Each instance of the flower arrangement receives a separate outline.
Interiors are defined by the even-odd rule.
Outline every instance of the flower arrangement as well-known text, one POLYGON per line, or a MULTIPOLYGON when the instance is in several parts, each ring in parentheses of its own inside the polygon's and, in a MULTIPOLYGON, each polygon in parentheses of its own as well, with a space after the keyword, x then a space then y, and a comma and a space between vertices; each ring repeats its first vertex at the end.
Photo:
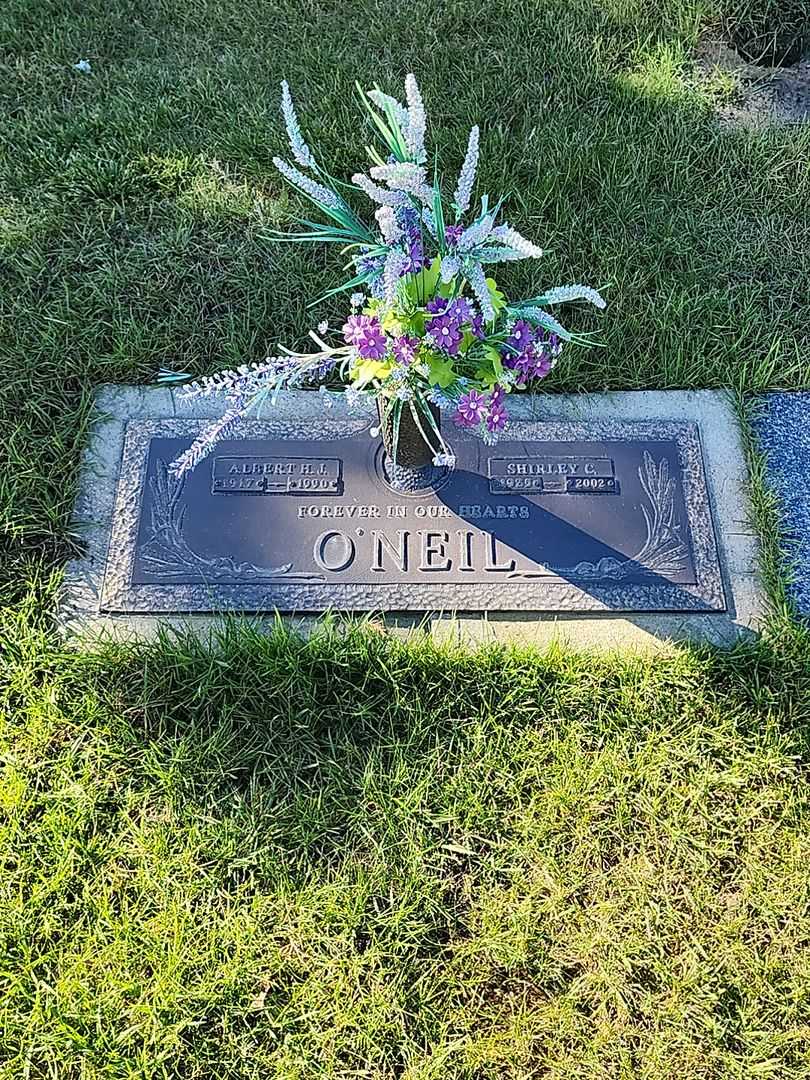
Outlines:
POLYGON ((288 182, 317 208, 322 219, 295 218, 302 231, 277 237, 298 242, 337 244, 348 257, 349 279, 314 302, 349 291, 351 309, 336 339, 325 321, 308 334, 317 348, 305 353, 281 349, 279 355, 193 382, 184 389, 187 395, 223 393, 227 404, 223 413, 172 466, 178 475, 195 466, 241 417, 274 398, 282 388, 322 385, 341 377, 350 402, 366 395, 377 400, 381 428, 390 441, 389 456, 396 462, 404 424, 417 431, 434 465, 453 464, 452 451, 442 433, 437 406, 451 409, 454 422, 493 444, 508 426, 506 399, 510 393, 533 387, 553 369, 565 344, 590 345, 592 340, 568 331, 546 308, 581 299, 604 309, 605 303, 597 291, 584 285, 560 286, 523 300, 509 300, 484 267, 542 256, 542 250, 501 219, 502 198, 494 202, 485 194, 471 210, 479 153, 479 126, 471 129, 465 157, 450 203, 446 202, 437 176, 428 177, 425 109, 415 77, 405 79, 405 105, 376 88, 366 92, 357 88, 384 150, 370 149, 371 167, 352 176, 350 185, 336 181, 315 157, 303 136, 287 83, 282 82, 282 111, 295 165, 277 156, 273 163, 288 182), (365 223, 345 198, 350 190, 367 196, 374 208, 374 229, 365 223))

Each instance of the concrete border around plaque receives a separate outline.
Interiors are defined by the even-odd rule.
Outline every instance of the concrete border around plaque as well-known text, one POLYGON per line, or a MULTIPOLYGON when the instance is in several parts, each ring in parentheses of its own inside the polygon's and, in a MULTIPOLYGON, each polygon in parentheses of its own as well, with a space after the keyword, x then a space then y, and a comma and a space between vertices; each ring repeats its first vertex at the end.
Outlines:
POLYGON ((162 623, 206 629, 217 624, 219 612, 287 612, 304 627, 314 621, 303 614, 330 610, 389 612, 381 618, 394 627, 429 623, 435 633, 474 642, 496 638, 541 645, 558 638, 581 646, 648 646, 682 638, 728 644, 761 625, 765 605, 757 571, 757 542, 750 521, 745 460, 734 411, 721 392, 633 392, 593 395, 523 396, 510 399, 510 437, 492 449, 453 431, 459 470, 420 498, 391 496, 379 465, 378 444, 368 436, 374 414, 348 411, 343 396, 302 392, 282 395, 269 418, 250 420, 199 469, 192 486, 173 485, 163 462, 221 408, 217 401, 184 399, 166 388, 108 387, 100 389, 92 438, 85 459, 75 521, 87 544, 86 555, 68 565, 59 607, 59 622, 70 631, 147 635, 162 623), (235 522, 247 532, 237 557, 222 539, 235 522), (287 550, 266 550, 267 520, 274 521, 287 550), (617 517, 633 518, 639 536, 618 532, 617 517), (321 515, 366 515, 363 521, 308 520, 321 515), (554 552, 565 552, 569 560, 552 566, 554 552), (344 569, 344 555, 356 553, 355 566, 344 569), (198 534, 183 525, 197 516, 198 534), (411 520, 382 522, 398 513, 411 520), (517 519, 532 514, 532 529, 517 519), (483 512, 499 520, 478 521, 483 512))

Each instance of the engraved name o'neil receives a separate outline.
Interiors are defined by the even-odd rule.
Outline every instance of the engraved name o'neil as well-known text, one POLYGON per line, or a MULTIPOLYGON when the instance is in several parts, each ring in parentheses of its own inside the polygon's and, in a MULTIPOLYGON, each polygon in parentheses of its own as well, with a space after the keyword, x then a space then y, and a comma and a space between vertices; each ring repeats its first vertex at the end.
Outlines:
POLYGON ((456 570, 466 572, 482 571, 499 573, 515 571, 515 559, 504 556, 497 538, 489 533, 462 529, 439 531, 427 529, 408 530, 400 529, 391 534, 373 528, 356 539, 337 529, 321 533, 314 542, 313 557, 319 568, 331 573, 342 573, 350 568, 358 556, 358 548, 362 541, 363 556, 372 572, 382 573, 392 570, 407 574, 413 558, 417 570, 424 573, 456 570))

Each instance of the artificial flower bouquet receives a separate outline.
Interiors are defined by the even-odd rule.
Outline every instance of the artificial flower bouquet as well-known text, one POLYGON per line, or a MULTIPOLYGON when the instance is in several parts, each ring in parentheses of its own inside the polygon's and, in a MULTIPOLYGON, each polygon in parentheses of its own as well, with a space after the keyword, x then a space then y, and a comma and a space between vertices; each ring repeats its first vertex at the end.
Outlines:
POLYGON ((384 150, 370 149, 371 167, 352 176, 350 185, 336 181, 314 156, 301 131, 287 83, 282 83, 282 111, 295 165, 278 157, 273 160, 280 173, 318 209, 320 220, 296 218, 301 231, 277 236, 292 241, 336 244, 348 258, 349 279, 319 299, 349 291, 351 309, 339 331, 333 333, 325 321, 308 334, 317 348, 304 353, 281 349, 279 355, 193 382, 184 389, 187 395, 218 393, 225 395, 226 410, 173 465, 179 475, 196 464, 246 414, 273 400, 280 389, 344 382, 350 400, 364 394, 376 399, 388 456, 397 463, 407 432, 413 465, 413 435, 434 465, 452 465, 452 451, 442 432, 438 407, 451 410, 452 420, 492 444, 508 426, 507 395, 534 387, 550 373, 566 343, 592 344, 566 329, 546 308, 579 299, 604 308, 600 294, 586 285, 557 286, 524 300, 509 300, 485 267, 542 256, 542 250, 501 219, 502 201, 483 196, 471 211, 479 151, 479 127, 472 127, 463 164, 449 204, 437 176, 428 177, 425 109, 414 75, 407 75, 405 105, 379 90, 358 91, 384 150), (368 197, 374 208, 374 228, 368 226, 346 199, 351 192, 368 197))

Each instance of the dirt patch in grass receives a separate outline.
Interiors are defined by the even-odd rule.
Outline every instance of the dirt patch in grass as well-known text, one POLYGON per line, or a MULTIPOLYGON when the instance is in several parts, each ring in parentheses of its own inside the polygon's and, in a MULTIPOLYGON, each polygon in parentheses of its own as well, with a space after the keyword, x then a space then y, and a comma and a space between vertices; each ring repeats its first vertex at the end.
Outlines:
POLYGON ((786 67, 798 64, 810 51, 810 21, 805 0, 735 0, 724 24, 727 37, 743 58, 750 63, 766 67, 786 67))
POLYGON ((736 47, 727 41, 705 40, 699 44, 696 56, 697 76, 703 82, 713 82, 727 92, 718 95, 717 114, 720 122, 729 126, 756 129, 771 125, 792 124, 810 121, 810 54, 792 64, 771 66, 765 63, 747 60, 736 47))

